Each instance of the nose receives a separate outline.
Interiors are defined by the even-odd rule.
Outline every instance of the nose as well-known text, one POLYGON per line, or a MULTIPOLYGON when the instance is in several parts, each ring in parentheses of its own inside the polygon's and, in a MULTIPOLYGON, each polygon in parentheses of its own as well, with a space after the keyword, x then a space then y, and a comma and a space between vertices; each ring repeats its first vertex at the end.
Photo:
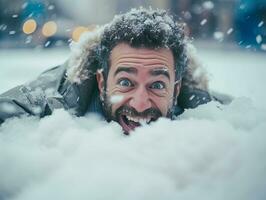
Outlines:
POLYGON ((151 108, 152 105, 149 94, 145 87, 140 87, 136 89, 135 94, 134 92, 130 101, 129 104, 131 107, 135 108, 136 111, 141 112, 145 111, 146 109, 151 108))

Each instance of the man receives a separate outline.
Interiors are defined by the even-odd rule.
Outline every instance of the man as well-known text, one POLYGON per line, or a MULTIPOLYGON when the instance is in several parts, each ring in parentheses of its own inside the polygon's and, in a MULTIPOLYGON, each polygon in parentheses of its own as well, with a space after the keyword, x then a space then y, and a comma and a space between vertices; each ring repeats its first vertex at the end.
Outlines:
POLYGON ((202 104, 209 102, 212 98, 207 90, 206 81, 203 76, 197 77, 193 76, 193 63, 188 52, 188 47, 182 24, 177 23, 164 11, 139 8, 118 16, 110 23, 92 33, 88 33, 74 50, 72 57, 64 64, 51 69, 40 75, 38 79, 26 85, 19 86, 5 93, 0 96, 0 118, 1 122, 11 117, 25 115, 33 115, 41 117, 51 114, 54 109, 63 108, 78 116, 82 116, 91 112, 95 112, 101 115, 108 121, 112 120, 118 122, 127 134, 143 123, 149 123, 156 120, 160 117, 165 117, 173 119, 188 108, 194 108, 202 104))

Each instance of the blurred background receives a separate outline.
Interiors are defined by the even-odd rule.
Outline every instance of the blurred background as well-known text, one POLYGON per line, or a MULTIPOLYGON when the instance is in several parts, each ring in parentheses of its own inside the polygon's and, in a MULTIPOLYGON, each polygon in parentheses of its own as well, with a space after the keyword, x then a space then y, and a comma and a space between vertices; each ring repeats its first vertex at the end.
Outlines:
POLYGON ((54 66, 61 64, 69 58, 70 51, 69 44, 73 41, 77 41, 82 33, 93 30, 96 25, 101 25, 109 22, 115 15, 139 6, 165 9, 172 13, 177 20, 182 19, 186 24, 186 31, 192 40, 197 49, 197 53, 208 73, 210 82, 210 89, 235 96, 248 96, 255 102, 264 106, 265 97, 263 92, 265 83, 266 65, 266 0, 146 0, 41 0, 0 0, 0 93, 18 85, 34 79, 43 71, 54 66))
POLYGON ((74 0, 5 0, 0 0, 0 48, 39 48, 66 47, 73 40, 77 41, 80 36, 83 32, 93 30, 95 26, 107 23, 112 19, 115 14, 127 11, 131 8, 140 6, 158 8, 162 8, 170 11, 176 18, 184 21, 187 25, 187 34, 196 40, 223 43, 231 43, 243 48, 259 51, 266 51, 266 0, 214 0, 210 1, 202 0, 114 0, 74 0))

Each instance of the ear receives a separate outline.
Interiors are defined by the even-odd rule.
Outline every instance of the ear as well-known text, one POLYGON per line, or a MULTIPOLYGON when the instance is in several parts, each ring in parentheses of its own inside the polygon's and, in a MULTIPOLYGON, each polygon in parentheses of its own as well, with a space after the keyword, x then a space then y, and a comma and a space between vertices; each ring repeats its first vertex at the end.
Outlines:
POLYGON ((104 90, 104 77, 102 71, 97 71, 96 76, 98 87, 100 94, 101 98, 103 96, 104 90))
POLYGON ((174 88, 175 86, 174 91, 175 89, 175 93, 176 99, 179 95, 181 86, 181 80, 177 82, 176 81, 174 88))
POLYGON ((180 93, 181 85, 181 80, 177 82, 176 82, 174 86, 174 99, 173 97, 174 101, 174 102, 175 107, 178 103, 178 100, 177 100, 180 93))

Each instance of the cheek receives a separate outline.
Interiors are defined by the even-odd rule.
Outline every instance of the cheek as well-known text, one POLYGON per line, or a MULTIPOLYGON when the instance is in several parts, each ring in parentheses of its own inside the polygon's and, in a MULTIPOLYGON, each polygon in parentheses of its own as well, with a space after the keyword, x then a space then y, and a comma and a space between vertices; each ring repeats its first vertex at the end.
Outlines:
POLYGON ((170 108, 171 108, 172 104, 172 98, 166 97, 168 98, 159 98, 153 99, 153 101, 157 108, 161 111, 164 116, 166 116, 167 113, 170 108))
POLYGON ((114 91, 114 92, 109 93, 108 98, 109 96, 109 100, 111 104, 112 114, 114 115, 117 109, 124 105, 126 105, 128 103, 129 99, 128 95, 119 93, 119 92, 114 91))
POLYGON ((165 117, 168 112, 170 108, 171 109, 173 105, 174 88, 172 86, 167 92, 167 94, 163 97, 159 98, 155 98, 154 100, 158 107, 165 117))

